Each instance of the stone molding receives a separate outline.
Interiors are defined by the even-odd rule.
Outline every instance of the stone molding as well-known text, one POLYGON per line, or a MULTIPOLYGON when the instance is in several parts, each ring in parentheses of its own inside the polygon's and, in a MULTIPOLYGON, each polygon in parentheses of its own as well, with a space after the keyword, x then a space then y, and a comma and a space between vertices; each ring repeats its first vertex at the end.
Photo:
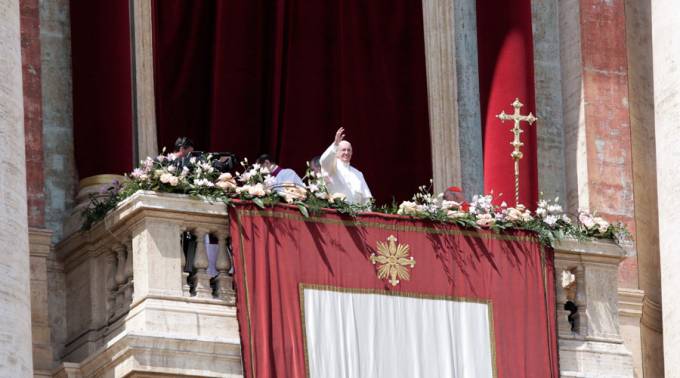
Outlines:
POLYGON ((663 333, 663 318, 662 305, 654 301, 647 296, 645 296, 642 305, 641 324, 650 329, 655 331, 659 333, 663 333))
POLYGON ((620 316, 626 316, 641 319, 643 312, 643 303, 645 296, 644 291, 635 289, 619 288, 618 293, 619 298, 618 303, 620 316))

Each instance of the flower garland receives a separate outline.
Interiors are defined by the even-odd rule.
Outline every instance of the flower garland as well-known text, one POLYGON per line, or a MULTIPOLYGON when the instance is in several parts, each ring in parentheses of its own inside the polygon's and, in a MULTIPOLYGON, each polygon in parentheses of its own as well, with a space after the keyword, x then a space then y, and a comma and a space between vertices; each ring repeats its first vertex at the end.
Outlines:
POLYGON ((99 196, 91 196, 91 204, 83 213, 84 220, 83 229, 88 229, 122 201, 139 190, 147 190, 170 193, 179 193, 229 204, 232 199, 251 201, 261 208, 272 207, 279 203, 295 205, 306 218, 326 208, 334 209, 341 213, 354 216, 363 211, 373 211, 390 214, 395 214, 438 222, 455 224, 465 228, 487 229, 499 232, 509 229, 534 231, 542 243, 550 246, 554 241, 569 237, 581 240, 593 238, 614 240, 618 242, 628 240, 630 235, 622 223, 610 223, 600 217, 584 212, 573 218, 564 213, 558 198, 551 200, 540 199, 534 212, 521 204, 511 207, 504 202, 496 206, 492 195, 475 195, 470 203, 444 200, 443 194, 432 193, 432 179, 429 186, 421 186, 410 201, 373 208, 373 203, 363 206, 348 203, 343 194, 329 192, 321 174, 317 174, 308 167, 304 177, 305 187, 290 185, 276 185, 275 180, 267 168, 258 164, 250 164, 246 158, 241 163, 243 172, 222 173, 215 168, 211 155, 201 158, 192 157, 181 164, 173 154, 160 155, 154 159, 148 157, 127 176, 124 183, 113 183, 103 189, 99 196))

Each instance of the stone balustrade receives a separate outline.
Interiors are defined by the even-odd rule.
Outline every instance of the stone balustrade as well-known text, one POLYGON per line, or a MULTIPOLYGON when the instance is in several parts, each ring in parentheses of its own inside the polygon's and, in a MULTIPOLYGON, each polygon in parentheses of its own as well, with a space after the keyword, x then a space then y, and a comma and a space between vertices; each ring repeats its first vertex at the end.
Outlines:
POLYGON ((241 376, 240 346, 228 246, 229 235, 227 210, 224 204, 192 199, 187 196, 139 192, 123 202, 90 230, 76 232, 56 246, 57 258, 64 266, 66 301, 67 335, 63 361, 68 362, 54 376, 71 377, 97 375, 134 377, 149 373, 157 374, 203 376, 241 376), (193 244, 195 248, 190 248, 188 268, 183 243, 193 244), (205 242, 215 240, 214 246, 205 242))
MULTIPOLYGON (((54 373, 54 377, 107 376, 113 377, 186 376, 230 377, 242 375, 239 337, 232 280, 227 209, 224 204, 198 200, 181 195, 139 192, 126 200, 90 230, 76 232, 56 246, 57 257, 64 267, 68 333, 62 364, 54 373), (196 245, 185 257, 183 243, 196 245)), ((620 330, 617 291, 617 265, 626 256, 623 249, 610 242, 583 242, 564 240, 555 247, 556 298, 560 367, 562 377, 633 377, 632 355, 624 345, 620 330)))
POLYGON ((612 242, 600 241, 581 242, 574 240, 564 240, 555 246, 556 309, 561 377, 634 377, 633 355, 625 345, 620 330, 618 288, 618 266, 625 256, 625 250, 612 242))

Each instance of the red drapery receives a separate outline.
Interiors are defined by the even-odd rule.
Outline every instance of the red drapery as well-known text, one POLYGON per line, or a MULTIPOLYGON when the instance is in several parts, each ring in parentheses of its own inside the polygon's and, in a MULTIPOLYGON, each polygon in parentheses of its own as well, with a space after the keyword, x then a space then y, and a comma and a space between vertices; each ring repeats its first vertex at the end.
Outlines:
POLYGON ((331 143, 334 132, 340 124, 345 127, 356 152, 352 163, 363 172, 376 198, 383 202, 390 201, 393 194, 398 199, 406 199, 431 177, 431 163, 421 2, 417 1, 315 1, 281 0, 203 1, 166 0, 154 2, 154 32, 155 78, 159 144, 170 147, 179 134, 194 138, 198 149, 217 151, 225 150, 252 158, 263 152, 271 153, 284 165, 303 173, 306 161, 321 153, 331 143))
POLYGON ((98 174, 122 174, 131 170, 133 153, 130 31, 128 1, 79 1, 71 0, 70 5, 72 66, 73 80, 73 118, 75 153, 78 176, 82 178, 98 174))
POLYGON ((441 296, 450 296, 491 300, 493 307, 493 323, 498 377, 558 377, 555 311, 553 254, 524 233, 506 234, 466 231, 451 226, 376 214, 365 214, 355 220, 329 212, 318 217, 304 218, 295 208, 279 206, 274 210, 262 210, 252 205, 238 203, 230 212, 239 320, 246 377, 271 377, 305 377, 305 361, 299 295, 299 284, 324 285, 346 288, 382 290, 441 296), (411 270, 411 278, 395 287, 377 278, 376 268, 369 260, 370 253, 375 253, 377 241, 384 241, 391 235, 396 236, 399 242, 410 245, 411 254, 418 264, 411 270))
MULTIPOLYGON (((487 194, 492 191, 497 195, 502 193, 500 200, 514 205, 514 162, 510 155, 514 148, 510 144, 513 138, 512 129, 513 123, 508 121, 502 123, 495 117, 503 110, 510 114, 514 110, 510 105, 517 97, 525 105, 522 109, 522 114, 535 113, 533 53, 530 0, 477 0, 477 25, 481 113, 483 122, 484 156, 484 189, 487 194)), ((538 189, 537 166, 536 122, 532 127, 523 122, 522 126, 525 131, 521 136, 524 145, 522 149, 524 156, 520 163, 520 202, 529 206, 536 205, 538 189)))

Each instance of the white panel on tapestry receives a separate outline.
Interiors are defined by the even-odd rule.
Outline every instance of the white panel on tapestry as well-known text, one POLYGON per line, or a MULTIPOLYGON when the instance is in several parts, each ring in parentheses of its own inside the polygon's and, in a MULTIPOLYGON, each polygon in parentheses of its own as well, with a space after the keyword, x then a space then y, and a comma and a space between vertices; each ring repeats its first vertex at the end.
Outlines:
POLYGON ((494 376, 493 351, 489 305, 485 303, 356 292, 347 292, 341 289, 307 288, 303 289, 305 338, 309 377, 313 378, 414 377, 434 377, 477 378, 494 376))

